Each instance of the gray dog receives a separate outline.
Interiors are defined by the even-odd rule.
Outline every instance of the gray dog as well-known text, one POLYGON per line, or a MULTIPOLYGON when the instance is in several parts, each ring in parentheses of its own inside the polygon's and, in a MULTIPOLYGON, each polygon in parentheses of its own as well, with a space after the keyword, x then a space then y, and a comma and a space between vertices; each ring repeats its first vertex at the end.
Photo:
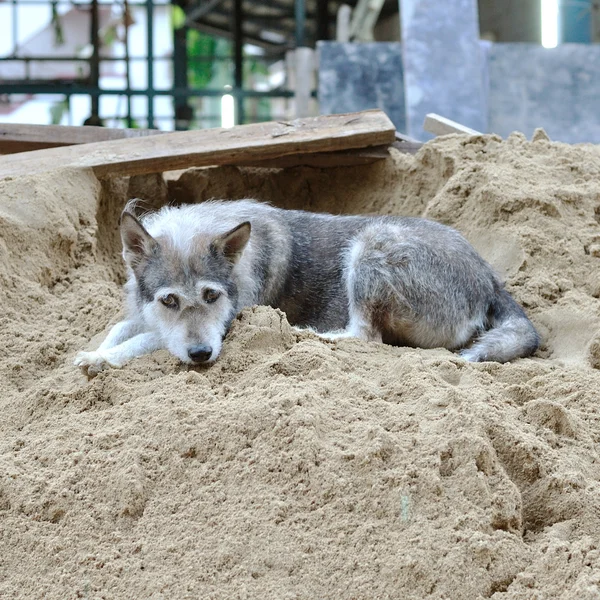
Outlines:
POLYGON ((92 373, 108 366, 120 367, 130 359, 164 347, 186 364, 211 363, 217 359, 230 324, 243 307, 260 304, 281 308, 292 325, 310 329, 328 339, 351 337, 396 345, 457 350, 466 361, 507 361, 532 354, 538 347, 539 335, 519 305, 507 293, 493 270, 458 232, 446 226, 421 218, 342 216, 285 210, 251 200, 235 201, 214 201, 178 207, 165 207, 138 220, 131 201, 120 218, 123 254, 128 270, 127 293, 129 318, 115 325, 97 351, 79 353, 74 363, 92 373))

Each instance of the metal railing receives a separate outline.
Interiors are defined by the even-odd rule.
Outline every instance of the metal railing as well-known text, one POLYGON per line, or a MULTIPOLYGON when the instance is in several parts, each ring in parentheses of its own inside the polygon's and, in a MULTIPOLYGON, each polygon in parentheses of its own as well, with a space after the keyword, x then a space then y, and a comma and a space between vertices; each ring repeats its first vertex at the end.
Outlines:
MULTIPOLYGON (((231 56, 184 57, 188 64, 212 61, 217 62, 230 62, 234 66, 230 90, 204 88, 194 89, 182 84, 181 68, 179 68, 179 81, 175 81, 177 51, 171 56, 154 56, 155 11, 157 7, 165 7, 153 0, 139 1, 124 0, 123 6, 134 7, 145 7, 146 21, 146 43, 143 55, 129 56, 127 39, 125 39, 125 56, 105 56, 101 52, 99 9, 111 5, 92 0, 86 3, 74 3, 70 0, 9 0, 12 10, 13 48, 9 55, 0 57, 0 67, 9 62, 23 64, 23 77, 0 79, 0 97, 9 98, 13 95, 49 95, 65 98, 68 104, 73 95, 89 95, 91 105, 90 124, 97 124, 101 121, 100 108, 100 98, 104 96, 122 96, 128 101, 125 116, 113 115, 107 117, 123 119, 130 125, 134 120, 131 105, 131 97, 147 97, 147 128, 154 128, 157 120, 173 118, 177 128, 187 128, 191 119, 178 119, 177 107, 186 106, 189 100, 196 98, 218 97, 226 93, 233 95, 237 104, 237 123, 248 121, 244 108, 247 99, 264 98, 294 98, 294 92, 284 89, 276 89, 261 91, 244 87, 241 21, 241 11, 234 20, 234 42, 231 56), (59 6, 75 7, 90 14, 89 42, 92 50, 89 55, 53 56, 40 52, 24 55, 18 44, 18 6, 37 6, 49 6, 55 15, 59 6), (57 63, 85 64, 84 75, 71 78, 49 78, 32 77, 32 66, 36 64, 57 63), (100 86, 101 64, 110 62, 125 63, 124 85, 117 87, 100 86), (156 89, 154 66, 163 61, 170 61, 173 66, 173 85, 165 89, 156 89), (129 71, 132 64, 146 62, 146 87, 131 86, 129 71), (158 97, 170 97, 173 101, 173 117, 157 117, 153 100, 158 97)), ((220 117, 213 114, 198 115, 204 120, 218 121, 220 117)), ((234 0, 234 5, 241 5, 241 0, 234 0)), ((182 78, 186 84, 185 72, 182 78)), ((129 29, 125 26, 125 36, 129 29)), ((267 62, 274 59, 266 57, 267 62)))

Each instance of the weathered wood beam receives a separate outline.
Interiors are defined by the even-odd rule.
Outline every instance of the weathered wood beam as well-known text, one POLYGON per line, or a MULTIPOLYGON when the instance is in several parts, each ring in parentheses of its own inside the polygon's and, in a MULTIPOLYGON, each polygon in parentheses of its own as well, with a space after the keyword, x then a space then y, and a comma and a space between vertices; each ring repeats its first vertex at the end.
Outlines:
POLYGON ((86 126, 37 125, 23 124, 0 123, 0 155, 64 146, 153 135, 163 133, 159 130, 137 129, 122 129, 86 126))
POLYGON ((459 133, 471 135, 478 135, 482 133, 480 132, 449 119, 434 113, 428 113, 425 118, 423 128, 424 130, 437 136, 446 134, 459 133))
POLYGON ((266 161, 289 155, 330 152, 393 144, 395 137, 395 127, 380 109, 362 112, 238 126, 230 129, 219 128, 168 133, 88 144, 83 152, 81 147, 69 146, 34 151, 0 157, 0 178, 48 171, 60 168, 90 168, 98 177, 141 174, 213 165, 236 164, 251 161, 266 161))

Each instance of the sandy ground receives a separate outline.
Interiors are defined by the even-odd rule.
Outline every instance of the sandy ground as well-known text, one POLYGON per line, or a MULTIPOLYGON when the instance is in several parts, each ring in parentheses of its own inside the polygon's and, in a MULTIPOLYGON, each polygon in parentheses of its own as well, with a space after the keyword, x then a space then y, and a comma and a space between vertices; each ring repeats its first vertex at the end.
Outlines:
POLYGON ((494 137, 450 137, 427 144, 416 157, 396 154, 383 163, 353 169, 269 171, 222 168, 185 172, 167 183, 156 177, 98 182, 89 172, 70 172, 0 181, 0 339, 0 598, 45 599, 400 599, 593 600, 600 594, 600 148, 553 144, 540 132, 532 143, 517 134, 503 142, 494 137), (396 348, 350 340, 332 343, 292 332, 283 314, 265 307, 246 310, 234 324, 218 363, 209 368, 187 369, 163 351, 89 380, 71 365, 76 350, 93 345, 120 314, 122 274, 116 216, 129 195, 142 195, 151 203, 251 196, 283 206, 337 212, 424 215, 458 227, 500 271, 543 335, 543 346, 534 358, 507 364, 466 364, 448 351, 396 348))

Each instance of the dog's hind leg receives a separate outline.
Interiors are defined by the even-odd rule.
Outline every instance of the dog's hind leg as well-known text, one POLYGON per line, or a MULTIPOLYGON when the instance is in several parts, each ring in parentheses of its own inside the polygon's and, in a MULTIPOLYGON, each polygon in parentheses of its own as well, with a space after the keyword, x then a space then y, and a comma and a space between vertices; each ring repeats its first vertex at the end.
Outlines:
POLYGON ((336 340, 348 338, 358 338, 367 341, 382 343, 382 333, 374 326, 370 317, 364 310, 357 306, 354 302, 349 301, 349 320, 347 328, 343 330, 321 333, 315 332, 320 337, 331 340, 336 340))
POLYGON ((348 322, 344 330, 325 333, 320 335, 325 338, 334 340, 353 337, 372 342, 383 343, 383 326, 388 317, 382 307, 390 308, 391 285, 390 278, 381 272, 380 265, 377 259, 373 260, 372 254, 364 240, 358 239, 353 244, 348 251, 344 273, 347 298, 348 302, 348 322))

